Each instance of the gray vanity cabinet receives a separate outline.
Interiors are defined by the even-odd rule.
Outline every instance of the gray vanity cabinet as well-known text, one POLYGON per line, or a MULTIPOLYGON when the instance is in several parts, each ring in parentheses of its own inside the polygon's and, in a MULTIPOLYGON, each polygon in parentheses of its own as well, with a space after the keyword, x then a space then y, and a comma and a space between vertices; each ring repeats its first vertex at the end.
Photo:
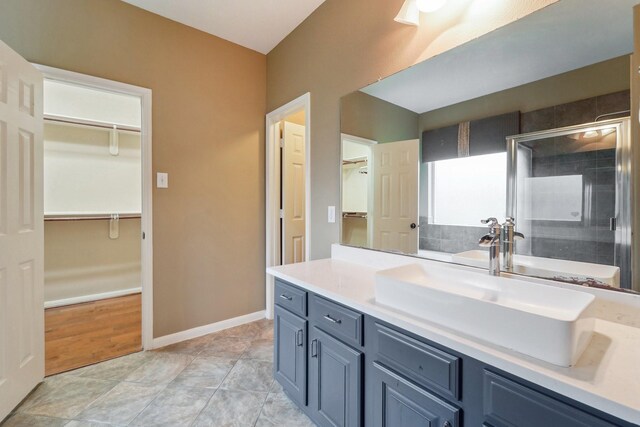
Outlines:
POLYGON ((274 376, 287 392, 290 397, 301 405, 307 405, 307 329, 308 321, 282 308, 276 306, 274 314, 274 376))
POLYGON ((275 283, 274 340, 274 376, 289 397, 318 425, 336 427, 362 427, 363 423, 363 340, 364 318, 362 314, 329 300, 325 299, 277 279, 275 283))
POLYGON ((275 284, 274 351, 274 375, 288 396, 318 425, 324 427, 527 427, 631 427, 636 426, 498 369, 400 328, 277 279, 275 284))
POLYGON ((313 327, 310 334, 309 385, 310 409, 314 415, 314 419, 320 426, 343 427, 358 427, 362 425, 362 364, 363 354, 347 345, 316 327, 313 327))

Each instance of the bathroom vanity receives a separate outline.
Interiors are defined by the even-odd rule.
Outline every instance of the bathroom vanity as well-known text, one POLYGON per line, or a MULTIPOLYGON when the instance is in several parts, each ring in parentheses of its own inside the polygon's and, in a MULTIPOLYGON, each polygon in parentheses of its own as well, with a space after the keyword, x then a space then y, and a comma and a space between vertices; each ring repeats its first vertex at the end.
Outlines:
MULTIPOLYGON (((593 333, 572 367, 562 367, 510 349, 508 343, 496 344, 456 328, 447 327, 442 319, 433 319, 428 311, 410 314, 411 310, 381 304, 377 285, 380 272, 418 265, 427 272, 447 275, 453 285, 461 277, 477 277, 479 285, 488 274, 482 270, 368 250, 333 245, 331 259, 270 268, 267 272, 275 277, 274 300, 275 353, 274 358, 274 375, 287 394, 313 421, 322 426, 423 426, 448 427, 464 426, 523 427, 557 426, 568 427, 634 426, 640 424, 640 368, 637 363, 640 347, 640 296, 567 285, 547 281, 506 276, 500 280, 526 281, 533 291, 542 294, 560 291, 575 292, 589 301, 581 316, 592 320, 593 333)), ((453 318, 464 315, 466 305, 445 303, 453 318)), ((524 340, 544 342, 544 330, 538 336, 522 336, 524 340)), ((504 322, 509 322, 509 315, 505 313, 504 322)), ((493 319, 498 329, 500 319, 493 319)))

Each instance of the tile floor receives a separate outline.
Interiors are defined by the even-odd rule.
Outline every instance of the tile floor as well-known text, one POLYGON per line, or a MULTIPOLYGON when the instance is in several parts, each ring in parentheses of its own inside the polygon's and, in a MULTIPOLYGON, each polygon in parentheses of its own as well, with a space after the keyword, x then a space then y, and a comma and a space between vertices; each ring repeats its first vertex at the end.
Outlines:
POLYGON ((261 320, 156 350, 134 354, 47 378, 5 422, 2 427, 29 426, 105 427, 114 426, 196 426, 235 427, 256 426, 301 427, 314 425, 286 396, 272 375, 273 351, 273 325, 271 321, 261 320))

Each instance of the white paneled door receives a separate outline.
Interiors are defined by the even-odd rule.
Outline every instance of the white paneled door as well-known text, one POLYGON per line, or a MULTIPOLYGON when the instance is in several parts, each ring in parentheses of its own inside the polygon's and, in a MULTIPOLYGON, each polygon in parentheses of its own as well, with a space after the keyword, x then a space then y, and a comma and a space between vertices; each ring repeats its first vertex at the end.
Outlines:
POLYGON ((379 144, 372 146, 372 157, 370 171, 373 176, 373 210, 371 216, 372 247, 376 249, 398 251, 413 254, 418 252, 418 199, 419 145, 418 139, 379 144))
POLYGON ((43 197, 42 188, 43 162, 42 129, 43 123, 42 74, 4 43, 0 42, 0 422, 44 378, 43 240, 43 197))
POLYGON ((305 261, 305 149, 305 127, 294 123, 284 122, 283 172, 282 181, 283 213, 283 265, 305 261))

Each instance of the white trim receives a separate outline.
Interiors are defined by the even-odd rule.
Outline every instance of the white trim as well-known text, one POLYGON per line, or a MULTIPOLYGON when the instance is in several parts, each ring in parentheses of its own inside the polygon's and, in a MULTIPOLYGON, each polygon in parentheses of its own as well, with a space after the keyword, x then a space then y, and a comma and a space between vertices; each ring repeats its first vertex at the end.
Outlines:
POLYGON ((260 320, 265 318, 265 310, 256 312, 198 327, 172 334, 156 338, 153 341, 152 349, 158 348, 195 338, 212 333, 260 320))
POLYGON ((366 145, 373 145, 378 144, 378 141, 373 140, 353 135, 344 133, 341 133, 341 142, 346 140, 351 142, 358 143, 366 145))
MULTIPOLYGON (((291 114, 304 110, 305 114, 305 261, 309 261, 311 223, 310 219, 311 205, 311 194, 310 153, 311 137, 310 133, 311 125, 311 96, 308 92, 266 115, 266 155, 265 159, 266 193, 266 268, 280 265, 279 241, 280 207, 279 199, 280 195, 280 175, 279 166, 280 162, 279 135, 277 124, 291 114)), ((274 284, 272 276, 266 274, 266 317, 270 319, 273 317, 273 288, 274 284)))
POLYGON ((136 288, 133 288, 100 293, 67 298, 49 301, 45 301, 44 306, 45 309, 64 306, 96 301, 141 293, 142 289, 140 286, 136 288))
POLYGON ((141 87, 60 69, 37 64, 33 64, 46 78, 85 86, 139 97, 141 101, 142 113, 141 129, 142 161, 142 204, 141 229, 145 236, 141 244, 141 260, 142 266, 141 270, 142 284, 142 343, 144 349, 152 348, 153 342, 153 255, 152 194, 153 188, 152 165, 152 93, 151 89, 141 87))

